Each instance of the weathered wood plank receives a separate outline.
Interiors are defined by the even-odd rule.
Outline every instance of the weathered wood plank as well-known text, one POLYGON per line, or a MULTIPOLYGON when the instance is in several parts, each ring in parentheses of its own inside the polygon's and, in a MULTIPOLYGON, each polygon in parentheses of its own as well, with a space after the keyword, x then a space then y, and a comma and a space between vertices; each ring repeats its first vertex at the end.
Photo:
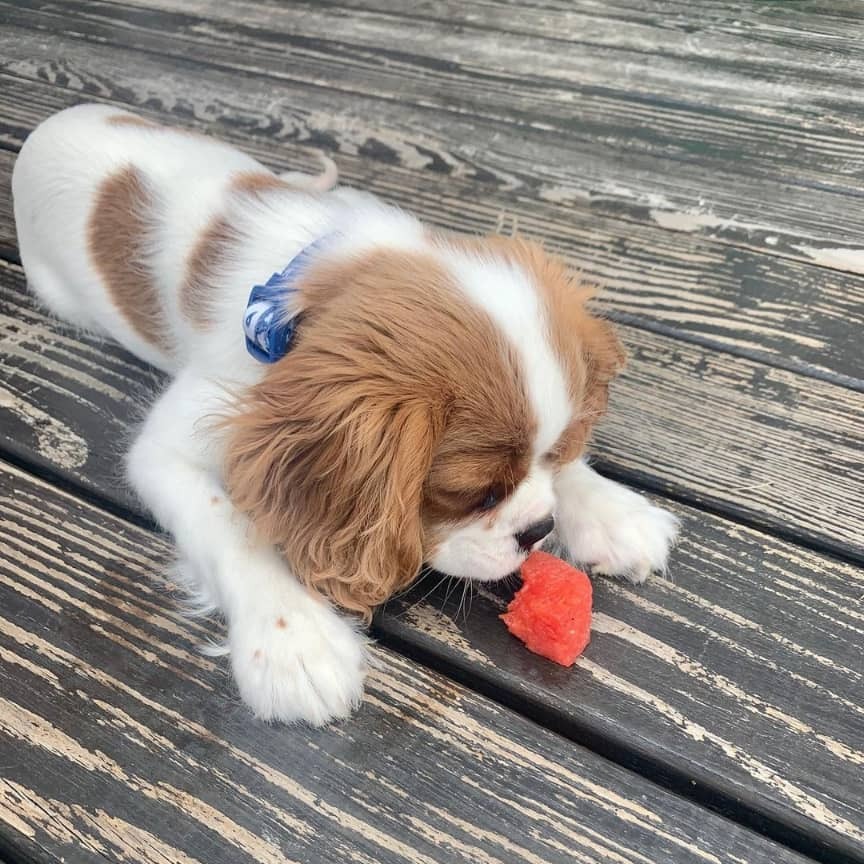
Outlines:
POLYGON ((864 395, 771 368, 623 327, 621 333, 631 353, 628 368, 614 388, 614 405, 600 427, 592 451, 619 471, 693 502, 708 504, 725 512, 860 559, 864 556, 864 524, 860 517, 864 494, 864 421, 864 395))
MULTIPOLYGON (((787 830, 858 850, 864 828, 855 800, 864 718, 853 694, 861 690, 859 647, 863 620, 861 571, 697 511, 683 508, 684 538, 671 563, 672 582, 657 581, 640 590, 601 581, 596 584, 599 630, 582 666, 573 674, 533 658, 512 642, 498 620, 495 597, 478 597, 465 623, 448 603, 439 615, 440 593, 413 607, 427 587, 390 607, 377 624, 378 632, 409 650, 425 651, 438 663, 548 719, 580 738, 586 730, 616 753, 631 752, 635 760, 657 759, 743 810, 765 812, 787 830)), ((33 309, 15 266, 0 264, 0 314, 8 332, 0 348, 8 404, 0 415, 0 444, 22 461, 37 464, 119 506, 136 508, 119 483, 120 448, 145 392, 159 380, 116 348, 71 335, 33 309)), ((659 366, 670 377, 635 378, 615 400, 645 405, 644 393, 660 392, 664 424, 686 424, 694 412, 686 402, 675 408, 682 375, 685 396, 699 380, 719 412, 735 401, 738 385, 729 389, 729 371, 713 357, 702 358, 703 369, 691 381, 689 346, 680 346, 659 366)), ((759 410, 774 418, 773 389, 783 385, 775 378, 756 380, 755 396, 766 393, 759 410)), ((805 473, 762 456, 778 483, 805 473)), ((649 423, 614 409, 611 423, 619 428, 649 423)), ((819 431, 804 425, 792 436, 806 442, 819 431)), ((860 523, 840 514, 843 530, 858 531, 860 523)), ((726 417, 740 440, 743 419, 726 417)), ((833 422, 832 434, 843 444, 844 429, 833 422)), ((825 474, 825 492, 832 495, 833 478, 825 474)), ((719 431, 699 415, 692 422, 719 431)), ((740 465, 759 465, 752 453, 740 465)), ((644 451, 651 454, 654 441, 644 440, 644 451)))
MULTIPOLYGON (((628 327, 620 328, 632 357, 614 391, 610 412, 597 433, 594 452, 612 470, 696 502, 701 502, 856 557, 864 552, 861 514, 864 507, 864 472, 860 457, 864 432, 860 419, 864 396, 860 393, 628 327)), ((122 443, 160 378, 116 349, 107 350, 102 342, 78 338, 34 309, 18 266, 0 262, 0 311, 4 327, 0 340, 0 363, 4 371, 5 404, 0 408, 9 419, 0 427, 0 444, 16 454, 29 454, 44 466, 54 466, 87 488, 115 488, 122 443)))
MULTIPOLYGON (((860 522, 861 472, 854 442, 843 436, 852 430, 863 400, 856 394, 810 383, 782 372, 716 355, 701 349, 678 345, 671 339, 627 331, 642 361, 650 365, 648 376, 616 402, 628 410, 616 428, 620 434, 600 434, 599 453, 634 476, 680 495, 698 494, 697 500, 757 519, 776 528, 787 527, 814 541, 840 531, 838 550, 854 554, 861 546, 860 522), (674 406, 668 413, 659 398, 647 411, 640 400, 653 389, 655 375, 674 406), (851 481, 834 492, 834 468, 847 472, 851 481), (717 411, 693 413, 693 404, 719 404, 717 411), (788 471, 789 460, 802 462, 802 472, 788 471), (833 449, 831 464, 823 457, 827 448, 833 449), (688 367, 684 378, 674 366, 688 367), (634 438, 644 449, 631 445, 634 438)), ((392 166, 378 175, 370 165, 352 163, 358 181, 445 224, 461 228, 488 228, 497 211, 494 205, 466 224, 475 208, 463 198, 442 197, 439 182, 420 187, 409 170, 400 181, 401 194, 393 194, 393 185, 383 181, 396 173, 392 166)), ((226 107, 235 79, 218 79, 210 72, 194 84, 203 102, 181 107, 204 116, 219 111, 224 125, 241 110, 251 111, 254 92, 234 96, 234 107, 226 107)), ((814 306, 823 310, 825 337, 837 320, 849 319, 849 329, 836 350, 852 368, 858 366, 856 310, 864 309, 854 291, 843 304, 844 285, 814 306)), ((164 87, 157 98, 147 84, 132 103, 176 99, 176 93, 191 86, 165 68, 139 58, 135 73, 164 87)), ((81 57, 75 69, 52 73, 61 83, 75 76, 80 90, 90 91, 104 79, 85 65, 96 61, 81 57)), ((256 117, 254 123, 274 123, 278 129, 291 129, 298 109, 291 108, 276 121, 268 113, 256 117)), ((273 144, 245 139, 252 151, 280 164, 273 144)), ((113 55, 112 75, 129 77, 130 64, 113 55)), ((321 135, 303 121, 297 134, 308 143, 321 135)), ((692 280, 711 270, 695 253, 692 280)), ((788 306, 766 310, 782 329, 788 306)), ((799 321, 811 315, 806 295, 799 298, 799 321)), ((735 302, 740 304, 752 283, 740 281, 735 302)), ((774 307, 786 284, 785 278, 765 306, 774 307)), ((28 110, 29 101, 15 100, 9 112, 28 110)), ((32 124, 10 125, 19 140, 32 124)), ((710 320, 719 322, 731 304, 720 301, 721 312, 710 320)), ((634 295, 638 290, 638 273, 625 289, 634 295)), ((616 256, 614 243, 603 253, 610 261, 616 256)), ((34 99, 36 110, 46 114, 44 102, 34 99)), ((571 251, 578 239, 571 236, 564 240, 571 251)), ((53 91, 43 88, 39 95, 46 100, 53 91)), ((668 293, 689 296, 671 285, 668 293)), ((591 225, 586 225, 581 237, 591 236, 591 225)), ((354 138, 355 154, 364 146, 354 138)), ((716 295, 706 300, 706 307, 718 300, 716 295)), ((786 353, 788 341, 774 355, 786 353)), ((554 227, 546 219, 537 226, 554 227)), ((741 317, 731 327, 741 329, 741 317)), ((630 377, 639 369, 632 363, 630 377)))
POLYGON ((200 638, 219 638, 219 627, 179 616, 166 589, 148 580, 165 562, 169 550, 160 538, 113 518, 8 466, 0 466, 0 681, 0 817, 3 833, 41 846, 40 860, 65 861, 234 862, 413 862, 639 862, 804 862, 798 856, 676 797, 381 647, 362 710, 356 717, 323 732, 269 726, 253 720, 232 694, 224 660, 211 660, 195 653, 200 638))
POLYGON ((437 584, 432 576, 386 606, 376 626, 384 641, 438 666, 483 692, 508 693, 509 704, 578 740, 594 740, 595 747, 654 776, 667 771, 686 792, 688 783, 722 797, 733 813, 744 803, 762 815, 830 845, 838 844, 854 860, 864 859, 864 810, 859 786, 864 756, 864 684, 860 648, 864 625, 864 570, 686 507, 674 508, 683 521, 682 541, 673 554, 670 578, 635 587, 608 580, 594 580, 594 617, 591 643, 573 670, 563 670, 522 650, 498 621, 513 588, 437 584))
POLYGON ((7 150, 0 149, 0 258, 7 260, 14 260, 18 259, 11 190, 11 174, 16 154, 7 150))
MULTIPOLYGON (((856 208, 828 220, 837 197, 853 183, 859 95, 851 100, 849 135, 830 82, 827 111, 810 88, 802 118, 770 71, 795 69, 766 60, 734 86, 734 116, 720 116, 681 102, 665 106, 655 99, 674 64, 653 50, 627 88, 650 95, 644 112, 635 105, 633 129, 617 127, 609 111, 628 104, 624 93, 573 85, 576 66, 561 64, 563 85, 551 65, 508 80, 483 46, 477 63, 438 69, 429 59, 453 60, 476 41, 427 28, 438 48, 424 46, 416 19, 401 31, 402 56, 379 44, 393 9, 377 9, 372 24, 339 6, 311 17, 296 33, 229 23, 246 5, 232 0, 207 17, 226 16, 230 27, 157 15, 133 23, 153 57, 52 35, 49 40, 10 27, 0 35, 5 103, 0 109, 1 139, 14 148, 33 124, 59 106, 95 96, 209 125, 279 168, 305 157, 279 148, 298 142, 334 150, 348 179, 409 207, 434 223, 471 230, 513 225, 550 240, 573 262, 610 284, 618 317, 632 316, 641 330, 626 330, 638 356, 615 401, 629 414, 613 416, 600 445, 611 464, 648 482, 769 524, 821 543, 830 521, 843 525, 845 554, 860 548, 859 470, 850 436, 860 404, 854 395, 792 375, 639 332, 648 328, 837 380, 860 375, 856 342, 862 310, 860 280, 773 256, 807 254, 789 245, 796 235, 815 244, 822 221, 847 229, 856 208), (658 215, 668 203, 652 197, 671 189, 676 208, 692 201, 710 161, 711 213, 658 215), (725 224, 728 202, 741 197, 741 178, 749 179, 754 224, 725 224), (574 98, 587 123, 566 142, 562 93, 574 98), (777 175, 763 149, 772 137, 796 176, 777 175), (719 243, 656 228, 652 217, 671 227, 718 232, 719 243), (693 170, 668 171, 677 135, 693 170), (736 134, 754 137, 738 145, 750 167, 727 166, 736 134), (525 100, 527 80, 537 107, 505 116, 508 106, 525 100), (833 502, 831 468, 852 478, 833 502), (796 165, 795 125, 813 164, 796 165), (801 178, 822 186, 816 196, 793 186, 801 178), (692 144, 717 144, 700 164, 692 144), (492 114, 477 107, 476 93, 491 96, 492 114), (531 124, 547 114, 551 121, 542 135, 531 124), (606 129, 618 130, 622 142, 601 140, 606 129), (331 14, 347 19, 323 33, 331 14), (189 55, 209 64, 205 70, 183 61, 189 55), (784 228, 768 235, 768 214, 784 228), (759 79, 749 98, 740 82, 759 79), (768 255, 727 245, 761 246, 768 255)), ((561 675, 514 646, 496 621, 496 596, 480 598, 465 626, 451 604, 396 604, 379 620, 379 632, 534 713, 637 763, 668 767, 751 819, 760 810, 776 832, 793 831, 852 859, 861 857, 861 813, 854 796, 861 737, 856 699, 860 603, 855 570, 686 509, 687 538, 673 564, 674 582, 635 591, 598 583, 599 630, 582 667, 561 675)), ((0 422, 15 422, 14 451, 117 502, 117 454, 105 451, 105 440, 120 442, 145 391, 159 382, 118 351, 69 337, 64 343, 38 314, 24 332, 10 330, 14 391, 0 422), (107 363, 120 400, 100 384, 100 364, 107 363)), ((117 5, 71 6, 87 40, 131 41, 117 5)), ((594 8, 600 38, 615 38, 610 19, 635 42, 649 12, 634 2, 594 8)), ((587 74, 614 76, 623 60, 580 43, 587 74)), ((548 3, 527 12, 556 28, 569 9, 548 3)), ((670 23, 655 14, 651 29, 680 27, 685 7, 666 2, 678 17, 670 23)), ((536 52, 516 31, 504 39, 508 51, 536 52)), ((717 3, 710 8, 721 32, 729 17, 717 3)), ((40 21, 54 7, 29 5, 40 21)), ((474 15, 480 7, 467 5, 452 17, 474 15)), ((489 5, 484 14, 501 17, 506 7, 489 5)), ((428 5, 408 14, 436 18, 428 5)), ((681 80, 698 75, 699 58, 681 80)), ((787 37, 805 42, 804 29, 787 37)), ((716 40, 705 56, 717 58, 716 40)))
POLYGON ((849 203, 862 197, 854 166, 862 141, 857 123, 864 66, 852 55, 831 53, 825 34, 815 34, 807 52, 771 48, 769 27, 757 32, 764 57, 754 53, 753 39, 735 37, 733 9, 726 11, 727 33, 673 31, 665 21, 683 11, 679 4, 654 4, 653 20, 624 26, 615 15, 605 20, 595 7, 585 36, 586 16, 544 8, 547 25, 563 34, 553 41, 513 29, 496 29, 495 39, 482 39, 475 28, 454 25, 447 12, 417 15, 408 5, 375 12, 308 6, 256 11, 246 2, 224 4, 225 12, 197 18, 186 5, 160 0, 141 0, 141 11, 113 3, 66 3, 60 11, 31 0, 8 5, 10 21, 55 32, 74 17, 76 39, 112 42, 288 82, 305 82, 343 96, 367 115, 394 125, 410 104, 424 133, 459 142, 464 156, 483 154, 486 169, 541 197, 590 203, 591 210, 655 222, 673 230, 698 231, 860 272, 864 271, 864 232, 849 203))
POLYGON ((130 504, 132 500, 123 483, 122 453, 131 428, 166 381, 163 377, 108 340, 76 333, 38 310, 27 293, 20 268, 0 262, 0 280, 15 286, 11 291, 3 290, 0 305, 0 438, 4 451, 49 471, 57 472, 92 492, 102 494, 104 489, 115 487, 120 504, 130 504), (104 435, 99 442, 82 432, 93 423, 102 427, 104 435), (60 410, 46 409, 48 403, 56 401, 60 410))
MULTIPOLYGON (((393 203, 411 209, 430 223, 474 233, 520 231, 542 240, 589 280, 603 286, 597 306, 617 321, 730 352, 858 389, 864 389, 864 372, 858 358, 857 340, 864 323, 864 278, 696 238, 592 215, 561 204, 530 204, 483 190, 479 200, 473 181, 451 177, 443 189, 438 177, 393 164, 382 174, 371 157, 353 153, 350 143, 337 159, 345 181, 374 191, 393 203)), ((5 119, 6 143, 17 148, 30 129, 51 112, 73 104, 81 97, 47 85, 0 78, 15 107, 0 107, 0 127, 5 119)), ((211 124, 197 123, 198 128, 218 132, 278 169, 314 167, 311 155, 302 147, 285 148, 281 142, 237 134, 235 129, 218 128, 225 116, 211 124)), ((9 260, 17 256, 8 186, 15 152, 0 150, 0 255, 9 260)), ((172 123, 163 112, 149 112, 150 116, 172 123)), ((305 128, 304 137, 314 140, 317 130, 305 128)))
MULTIPOLYGON (((837 59, 858 53, 857 27, 864 25, 864 15, 857 0, 834 0, 830 3, 764 4, 743 4, 730 0, 704 0, 696 16, 688 0, 619 0, 614 5, 600 0, 515 0, 437 0, 412 4, 405 8, 380 0, 317 0, 315 5, 352 12, 401 13, 409 17, 445 21, 482 32, 503 32, 534 35, 558 42, 640 51, 654 51, 670 57, 743 61, 782 81, 787 66, 818 72, 820 40, 827 40, 837 59), (709 37, 710 41, 688 38, 694 35, 709 37)), ((282 6, 277 0, 252 0, 255 6, 276 18, 282 6)), ((205 4, 207 0, 189 0, 183 4, 184 10, 193 11, 205 4)), ((759 100, 758 94, 741 92, 740 99, 759 100)), ((245 0, 231 0, 230 9, 238 8, 245 0)), ((210 17, 219 17, 219 11, 211 10, 210 17)))
POLYGON ((190 114, 214 131, 244 146, 271 162, 293 158, 284 144, 323 144, 337 153, 345 177, 415 211, 428 220, 471 231, 511 230, 515 227, 542 238, 587 275, 608 286, 612 313, 623 320, 774 363, 863 387, 860 364, 854 361, 857 334, 864 323, 864 279, 654 227, 602 217, 587 203, 542 200, 512 178, 526 167, 520 158, 505 173, 483 163, 483 152, 467 157, 459 148, 473 147, 474 132, 450 127, 440 136, 412 109, 389 113, 396 126, 384 126, 385 118, 371 106, 328 92, 285 83, 274 93, 271 84, 169 59, 139 55, 131 62, 128 53, 103 46, 87 46, 52 35, 51 47, 29 32, 10 29, 0 41, 5 67, 28 80, 8 76, 2 84, 9 95, 0 135, 14 148, 34 125, 54 110, 96 94, 137 108, 165 106, 187 121, 190 114))

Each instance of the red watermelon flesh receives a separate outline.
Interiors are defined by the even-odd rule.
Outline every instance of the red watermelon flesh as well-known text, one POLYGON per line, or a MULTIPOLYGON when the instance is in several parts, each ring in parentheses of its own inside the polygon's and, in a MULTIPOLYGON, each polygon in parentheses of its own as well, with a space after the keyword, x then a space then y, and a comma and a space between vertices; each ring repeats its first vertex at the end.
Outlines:
POLYGON ((592 591, 590 580, 586 574, 547 552, 535 551, 527 558, 521 569, 523 584, 509 605, 506 613, 501 615, 510 633, 520 639, 528 649, 563 666, 571 666, 586 647, 590 638, 592 591))

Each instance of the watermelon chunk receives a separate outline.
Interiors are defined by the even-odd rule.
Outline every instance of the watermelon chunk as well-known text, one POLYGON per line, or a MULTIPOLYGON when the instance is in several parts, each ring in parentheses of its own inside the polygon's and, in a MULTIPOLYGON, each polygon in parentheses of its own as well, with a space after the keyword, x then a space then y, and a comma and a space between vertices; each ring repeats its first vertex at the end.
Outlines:
POLYGON ((506 612, 500 616, 510 632, 524 643, 529 650, 564 666, 571 666, 586 647, 590 638, 592 591, 590 580, 586 574, 547 552, 535 551, 526 559, 521 569, 523 584, 510 603, 506 612))

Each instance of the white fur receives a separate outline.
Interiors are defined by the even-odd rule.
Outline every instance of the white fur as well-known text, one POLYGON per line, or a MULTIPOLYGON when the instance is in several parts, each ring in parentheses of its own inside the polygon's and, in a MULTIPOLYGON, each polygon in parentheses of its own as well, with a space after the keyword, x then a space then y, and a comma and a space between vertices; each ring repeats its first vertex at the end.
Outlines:
POLYGON ((43 122, 27 139, 13 171, 13 191, 20 252, 31 289, 57 314, 91 330, 109 334, 135 354, 177 377, 153 407, 128 457, 128 477, 144 503, 174 536, 180 553, 180 576, 200 605, 214 604, 227 618, 233 667, 242 697, 261 718, 319 724, 349 714, 361 697, 367 661, 364 638, 353 623, 301 586, 273 550, 255 545, 244 517, 233 509, 221 482, 222 442, 208 430, 210 417, 224 409, 228 389, 256 381, 263 370, 246 352, 240 324, 250 286, 283 267, 302 247, 328 231, 362 224, 365 241, 390 232, 388 221, 405 232, 410 218, 368 197, 311 196, 301 191, 280 202, 279 209, 251 201, 235 218, 252 222, 256 239, 221 277, 220 284, 236 287, 232 292, 213 285, 216 325, 202 333, 182 318, 177 299, 189 254, 215 211, 224 206, 229 182, 237 171, 268 170, 251 158, 217 141, 170 130, 106 124, 106 118, 123 112, 105 106, 87 105, 65 110, 43 122), (144 341, 113 306, 88 256, 87 223, 101 181, 130 164, 141 171, 159 204, 161 219, 153 226, 151 266, 177 350, 169 355, 144 341))
POLYGON ((539 460, 558 440, 571 418, 572 409, 564 372, 551 347, 542 302, 528 275, 510 264, 471 254, 453 252, 450 271, 455 275, 457 283, 471 302, 484 309, 501 329, 515 350, 521 362, 527 392, 539 425, 534 444, 534 460, 539 460))
POLYGON ((30 286, 50 309, 80 326, 111 335, 133 353, 175 376, 173 382, 152 408, 128 457, 128 477, 144 503, 175 537, 179 554, 179 576, 199 608, 219 608, 228 621, 230 658, 242 697, 262 719, 321 723, 347 715, 360 700, 368 661, 364 639, 352 622, 301 586, 275 551, 256 542, 245 517, 234 509, 224 490, 221 469, 225 447, 208 420, 224 409, 228 391, 258 381, 263 369, 245 350, 241 322, 250 287, 280 270, 307 244, 326 235, 332 238, 326 253, 337 257, 377 246, 432 252, 452 271, 467 300, 485 309, 517 351, 538 426, 531 473, 491 517, 485 514, 448 533, 431 564, 453 575, 495 580, 517 568, 525 556, 513 537, 555 510, 561 538, 574 556, 606 571, 643 579, 648 570, 664 568, 675 520, 633 493, 596 475, 580 462, 556 479, 542 457, 566 426, 572 412, 563 373, 550 346, 539 299, 529 276, 511 265, 433 246, 419 221, 365 193, 344 189, 326 191, 336 178, 331 164, 320 178, 292 178, 297 194, 237 200, 229 196, 230 179, 239 171, 267 171, 252 158, 214 140, 171 130, 108 124, 106 118, 123 112, 105 106, 87 105, 65 110, 44 122, 29 136, 14 167, 13 191, 20 250, 30 286), (114 307, 88 255, 87 222, 102 181, 130 164, 140 171, 156 204, 156 219, 148 232, 149 264, 166 316, 173 350, 165 351, 146 342, 114 307), (227 211, 233 223, 247 226, 250 238, 212 285, 213 325, 202 331, 183 319, 178 300, 191 251, 215 213, 227 211))
POLYGON ((515 535, 551 514, 555 503, 552 472, 536 465, 530 474, 498 509, 493 517, 475 519, 450 531, 438 548, 429 563, 436 569, 445 573, 460 575, 476 581, 490 581, 499 579, 517 570, 526 558, 526 551, 519 548, 515 535))
POLYGON ((593 573, 621 576, 638 583, 643 582, 652 571, 665 572, 670 549, 678 533, 678 519, 631 490, 594 472, 585 462, 580 460, 567 466, 556 479, 556 515, 557 537, 568 557, 575 563, 591 566, 593 573))

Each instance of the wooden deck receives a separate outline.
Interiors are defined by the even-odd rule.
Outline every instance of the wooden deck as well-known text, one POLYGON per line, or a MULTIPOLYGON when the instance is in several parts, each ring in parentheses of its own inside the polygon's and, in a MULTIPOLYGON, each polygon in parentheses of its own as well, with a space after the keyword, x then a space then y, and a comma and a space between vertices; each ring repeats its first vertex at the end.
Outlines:
POLYGON ((0 860, 8 863, 137 861, 215 864, 622 862, 864 862, 864 89, 864 6, 857 2, 754 2, 663 0, 499 0, 278 2, 274 0, 0 0, 0 860), (253 721, 236 697, 225 663, 196 651, 220 625, 183 617, 162 574, 171 550, 118 480, 122 444, 161 378, 117 347, 68 330, 39 311, 28 296, 17 256, 8 182, 16 153, 30 129, 56 109, 96 99, 226 138, 278 170, 313 168, 316 148, 335 158, 344 180, 410 209, 431 223, 470 232, 519 230, 544 241, 605 288, 603 307, 619 324, 631 357, 595 445, 602 471, 646 490, 680 514, 685 529, 668 578, 637 587, 596 579, 593 642, 572 671, 552 666, 517 647, 497 619, 506 593, 424 584, 381 610, 374 623, 379 663, 357 718, 320 732, 272 727, 253 721))

